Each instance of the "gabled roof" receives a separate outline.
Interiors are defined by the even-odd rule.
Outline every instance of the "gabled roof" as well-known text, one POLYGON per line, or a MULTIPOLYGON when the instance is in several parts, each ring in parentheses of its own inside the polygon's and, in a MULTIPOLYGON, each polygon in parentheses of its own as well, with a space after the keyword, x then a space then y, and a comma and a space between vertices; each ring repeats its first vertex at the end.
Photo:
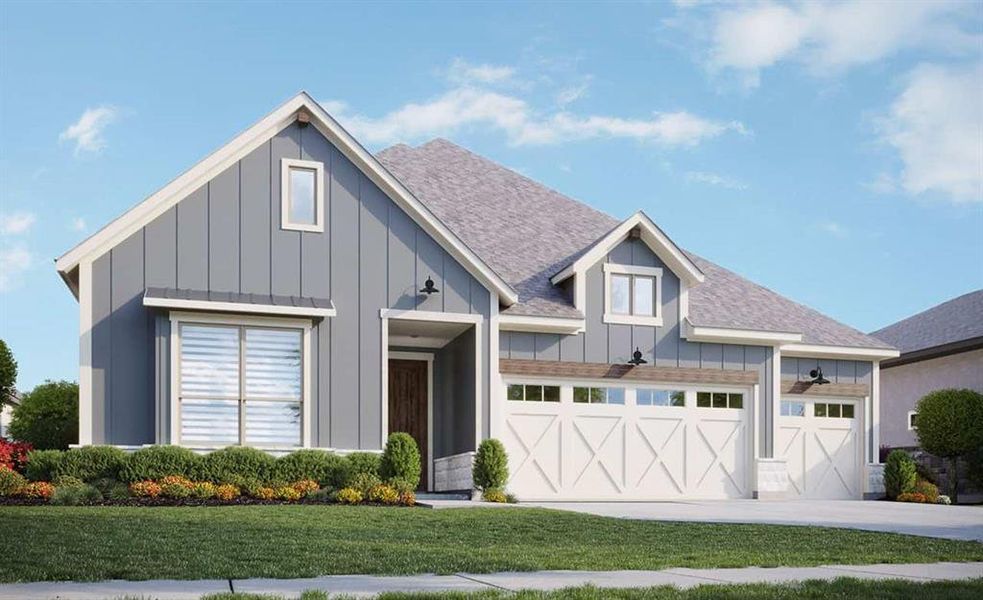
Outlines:
POLYGON ((983 337, 983 288, 944 302, 917 314, 871 333, 874 337, 899 348, 903 356, 907 354, 941 346, 963 342, 983 337))
POLYGON ((315 127, 446 250, 480 281, 498 294, 501 302, 508 306, 516 301, 517 294, 506 281, 408 190, 344 129, 306 92, 300 92, 228 143, 66 253, 55 262, 58 271, 74 290, 71 274, 83 260, 92 260, 121 242, 204 184, 295 121, 299 113, 306 112, 315 127))
MULTIPOLYGON (((460 236, 519 292, 519 301, 500 314, 507 315, 583 318, 563 292, 549 281, 551 277, 570 265, 622 223, 618 220, 441 138, 414 148, 401 144, 379 152, 379 161, 399 179, 444 222, 460 236)), ((693 254, 685 253, 696 268, 704 274, 704 282, 689 288, 689 320, 697 326, 777 332, 801 332, 803 344, 836 347, 888 349, 888 345, 693 254)))

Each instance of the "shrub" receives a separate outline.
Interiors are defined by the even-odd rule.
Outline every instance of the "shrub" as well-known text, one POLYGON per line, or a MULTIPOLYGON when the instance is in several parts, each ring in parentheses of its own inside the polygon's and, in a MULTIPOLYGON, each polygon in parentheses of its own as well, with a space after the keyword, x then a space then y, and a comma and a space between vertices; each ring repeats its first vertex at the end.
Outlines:
POLYGON ((243 477, 234 476, 220 483, 232 485, 240 489, 242 493, 248 496, 255 497, 258 490, 262 487, 264 487, 263 482, 254 477, 243 477))
POLYGON ((58 487, 80 487, 86 484, 80 479, 76 477, 70 476, 63 476, 55 479, 54 484, 58 487))
POLYGON ((384 484, 378 484, 369 489, 368 494, 364 497, 370 502, 389 505, 396 504, 399 500, 399 493, 391 486, 384 484))
POLYGON ((499 440, 491 438, 482 441, 478 448, 474 462, 472 475, 475 487, 480 490, 504 488, 508 478, 508 460, 504 447, 499 440))
POLYGON ((338 491, 336 495, 336 501, 342 504, 348 504, 353 505, 358 504, 362 501, 363 495, 358 489, 347 487, 338 491))
POLYGON ((350 479, 348 486, 359 491, 363 498, 368 496, 369 490, 381 483, 381 481, 377 475, 370 473, 360 473, 350 479))
POLYGON ((896 499, 902 494, 913 491, 916 480, 916 469, 915 462, 904 450, 894 450, 888 456, 884 469, 884 483, 887 496, 892 499, 896 499))
POLYGON ((111 490, 115 487, 121 484, 116 480, 112 478, 100 478, 90 482, 95 487, 102 493, 104 497, 108 497, 111 490))
POLYGON ((926 502, 934 504, 937 503, 939 495, 939 488, 934 484, 924 480, 918 480, 914 487, 914 493, 922 494, 926 498, 926 502))
POLYGON ((254 491, 253 497, 263 500, 272 500, 275 496, 275 492, 274 488, 264 486, 259 488, 254 491))
POLYGON ((50 499, 55 489, 55 486, 48 482, 32 482, 24 485, 20 490, 20 495, 26 498, 39 499, 50 499))
POLYGON ((339 487, 350 487, 352 480, 360 475, 369 474, 378 477, 381 464, 381 457, 377 454, 365 452, 355 452, 345 456, 342 475, 338 483, 339 487))
POLYGON ((232 478, 255 478, 263 482, 269 482, 273 475, 275 460, 272 456, 265 452, 256 448, 237 446, 231 446, 211 453, 201 457, 193 476, 194 479, 219 483, 229 482, 232 478))
POLYGON ((896 499, 898 502, 919 503, 926 503, 927 501, 926 497, 922 493, 909 492, 907 493, 903 493, 898 495, 896 499))
POLYGON ((215 489, 215 497, 225 502, 231 501, 239 497, 241 493, 239 488, 237 486, 230 484, 220 484, 215 489))
POLYGON ((413 437, 406 433, 398 432, 389 435, 385 448, 380 460, 380 476, 384 479, 398 478, 407 481, 415 488, 419 485, 421 473, 421 458, 418 446, 413 437))
POLYGON ((0 467, 5 466, 12 470, 23 473, 27 462, 27 455, 31 452, 32 448, 31 443, 21 442, 11 442, 0 436, 0 467))
POLYGON ((125 483, 116 482, 107 491, 102 492, 105 497, 115 501, 121 501, 129 499, 131 495, 129 488, 125 483))
POLYGON ((392 487, 400 494, 411 492, 415 492, 418 486, 411 485, 408 481, 398 478, 391 478, 384 483, 392 487))
POLYGON ((277 499, 287 501, 296 501, 300 499, 302 495, 295 487, 287 485, 275 487, 274 496, 277 499))
POLYGON ((53 382, 49 381, 35 387, 32 391, 24 395, 19 405, 14 408, 9 428, 10 436, 18 440, 31 443, 35 449, 65 449, 78 441, 78 385, 67 381, 53 382))
POLYGON ((160 495, 162 491, 160 485, 153 481, 148 480, 146 481, 135 482, 130 484, 129 489, 130 493, 135 497, 156 498, 160 495))
POLYGON ((951 505, 951 499, 949 496, 940 494, 937 499, 937 503, 939 504, 946 505, 951 505))
POLYGON ((193 483, 185 477, 177 475, 173 475, 162 478, 159 483, 161 490, 161 495, 168 498, 178 499, 189 498, 192 494, 193 483))
POLYGON ((485 502, 500 503, 505 503, 509 501, 505 493, 499 488, 488 488, 482 491, 482 498, 485 502))
POLYGON ((69 486, 58 486, 52 495, 50 502, 55 505, 70 506, 74 506, 86 504, 95 504, 103 501, 103 495, 93 486, 88 484, 84 484, 80 486, 73 485, 69 486))
POLYGON ((13 470, 6 467, 0 467, 0 497, 17 495, 23 487, 27 484, 27 480, 20 474, 13 470))
POLYGON ((59 450, 33 450, 27 454, 27 463, 25 467, 24 473, 29 480, 34 481, 52 481, 56 478, 56 474, 64 453, 59 450))
POLYGON ((324 487, 308 497, 318 502, 335 502, 337 493, 335 489, 331 487, 324 487))
POLYGON ((399 492, 399 504, 406 506, 414 506, 416 503, 415 491, 412 491, 399 492))
POLYGON ((191 477, 200 457, 189 449, 177 446, 162 445, 143 448, 127 456, 126 460, 119 473, 119 480, 129 483, 150 480, 157 480, 170 475, 180 475, 186 477, 191 477))
POLYGON ((308 479, 297 481, 291 485, 302 497, 311 496, 320 489, 317 481, 308 479))
POLYGON ((337 485, 345 470, 345 459, 335 454, 321 450, 303 449, 280 457, 275 460, 271 479, 288 482, 304 480, 314 480, 320 485, 337 485))
POLYGON ((918 422, 916 432, 920 446, 927 452, 939 457, 949 459, 950 466, 949 487, 950 496, 956 500, 958 479, 957 470, 959 457, 977 452, 983 447, 983 429, 980 425, 983 421, 983 394, 969 389, 944 389, 929 393, 918 401, 915 409, 918 415, 918 422))
POLYGON ((203 500, 212 499, 216 494, 216 486, 210 482, 194 482, 189 489, 191 497, 203 500))
POLYGON ((109 478, 116 479, 127 458, 127 454, 121 449, 109 446, 88 446, 80 448, 71 449, 63 453, 56 471, 57 476, 73 476, 87 482, 102 478, 109 478))

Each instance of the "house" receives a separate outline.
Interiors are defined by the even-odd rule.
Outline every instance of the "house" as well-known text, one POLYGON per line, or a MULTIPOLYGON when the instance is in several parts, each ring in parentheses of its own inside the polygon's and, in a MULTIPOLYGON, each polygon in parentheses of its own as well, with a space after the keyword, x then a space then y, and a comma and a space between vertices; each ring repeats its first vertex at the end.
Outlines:
POLYGON ((9 438, 9 430, 14 408, 20 404, 20 395, 15 391, 0 408, 0 438, 9 438))
POLYGON ((931 391, 948 388, 969 388, 983 393, 983 289, 955 298, 874 332, 872 336, 898 348, 901 356, 883 361, 881 365, 882 381, 881 385, 882 399, 880 406, 881 433, 880 444, 890 448, 918 446, 915 429, 917 417, 915 410, 917 401, 931 391))
POLYGON ((879 362, 899 355, 895 349, 679 248, 643 211, 619 221, 444 140, 369 153, 306 93, 300 93, 204 160, 61 257, 56 268, 80 302, 80 442, 128 447, 167 442, 202 449, 243 443, 276 451, 301 447, 378 451, 391 431, 408 431, 422 448, 425 487, 438 491, 469 489, 472 452, 483 438, 500 438, 510 454, 510 489, 522 499, 859 498, 878 491, 879 362))

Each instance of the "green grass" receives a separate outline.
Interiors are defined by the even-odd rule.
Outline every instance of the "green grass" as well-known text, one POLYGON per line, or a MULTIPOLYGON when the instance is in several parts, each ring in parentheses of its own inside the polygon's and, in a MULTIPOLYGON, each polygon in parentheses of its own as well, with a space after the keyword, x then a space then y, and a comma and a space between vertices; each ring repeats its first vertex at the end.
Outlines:
POLYGON ((331 574, 391 574, 520 571, 547 569, 602 570, 684 567, 725 567, 983 560, 983 544, 852 530, 764 525, 681 523, 624 520, 550 510, 481 508, 448 510, 302 505, 298 506, 171 507, 167 508, 115 507, 0 507, 3 558, 0 563, 0 582, 121 579, 292 578, 331 574))
MULTIPOLYGON (((631 600, 789 600, 793 599, 822 600, 842 599, 903 600, 914 598, 921 600, 975 600, 983 596, 983 579, 954 582, 932 582, 922 583, 898 580, 868 581, 848 578, 831 581, 810 581, 794 584, 707 585, 684 590, 668 586, 636 589, 605 589, 582 587, 545 592, 526 591, 511 593, 493 590, 471 593, 459 592, 403 594, 389 593, 378 596, 378 600, 631 600)), ((209 596, 201 600, 294 600, 298 599, 263 595, 229 593, 209 596)), ((322 592, 310 591, 304 593, 298 600, 327 600, 328 595, 322 592)), ((334 597, 339 600, 345 597, 334 597)))

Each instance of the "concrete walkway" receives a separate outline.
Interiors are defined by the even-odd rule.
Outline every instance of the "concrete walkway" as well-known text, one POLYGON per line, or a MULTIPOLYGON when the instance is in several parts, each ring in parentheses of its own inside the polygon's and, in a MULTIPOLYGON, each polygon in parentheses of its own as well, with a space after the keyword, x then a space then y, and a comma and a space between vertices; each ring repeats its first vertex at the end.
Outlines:
POLYGON ((746 500, 723 500, 718 501, 642 502, 566 502, 522 503, 517 506, 535 506, 621 518, 678 521, 804 525, 838 527, 964 540, 983 541, 983 506, 951 506, 875 501, 822 501, 800 500, 776 501, 746 500))
POLYGON ((272 579, 176 581, 168 580, 130 582, 126 581, 7 584, 0 585, 0 600, 109 600, 126 596, 144 599, 175 600, 196 600, 203 595, 232 591, 247 593, 273 594, 296 599, 304 590, 322 590, 329 593, 368 597, 385 592, 478 591, 492 589, 511 591, 526 589, 549 590, 590 584, 602 588, 632 588, 671 585, 686 588, 709 584, 770 583, 796 582, 810 579, 831 580, 841 577, 878 580, 899 579, 912 581, 955 580, 983 578, 983 562, 967 563, 895 564, 763 568, 707 569, 676 568, 657 571, 553 571, 387 577, 360 575, 278 580, 272 579))

